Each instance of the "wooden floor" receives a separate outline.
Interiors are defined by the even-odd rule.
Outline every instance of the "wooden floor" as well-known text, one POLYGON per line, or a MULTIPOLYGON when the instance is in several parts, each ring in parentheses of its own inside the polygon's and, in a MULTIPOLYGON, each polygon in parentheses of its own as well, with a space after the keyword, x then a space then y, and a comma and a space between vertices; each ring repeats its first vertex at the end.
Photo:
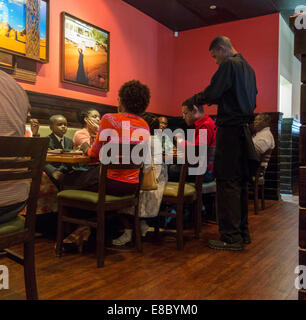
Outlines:
MULTIPOLYGON (((260 211, 258 216, 254 216, 253 208, 250 202, 249 220, 252 242, 241 252, 231 252, 210 250, 207 245, 208 239, 218 239, 217 225, 207 224, 203 226, 200 240, 194 240, 191 232, 187 231, 185 250, 181 252, 176 250, 174 238, 169 237, 164 239, 162 243, 154 242, 145 242, 142 255, 133 250, 108 251, 104 268, 97 269, 94 252, 84 254, 74 253, 67 254, 60 258, 56 258, 54 252, 54 241, 42 238, 37 239, 36 255, 37 280, 40 299, 109 299, 113 300, 122 299, 191 299, 195 300, 214 299, 297 299, 297 291, 294 286, 295 275, 294 270, 298 263, 298 202, 289 198, 289 201, 267 201, 267 207, 265 211, 260 211)), ((10 290, 0 290, 0 299, 25 299, 23 268, 6 258, 0 258, 0 264, 5 265, 9 268, 10 282, 10 290)))

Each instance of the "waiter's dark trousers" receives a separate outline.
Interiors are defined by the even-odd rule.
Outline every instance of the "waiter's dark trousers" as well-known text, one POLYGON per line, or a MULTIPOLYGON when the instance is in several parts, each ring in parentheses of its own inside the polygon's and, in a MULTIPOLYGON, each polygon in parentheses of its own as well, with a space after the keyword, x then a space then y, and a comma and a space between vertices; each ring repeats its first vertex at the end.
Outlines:
POLYGON ((242 241, 244 237, 249 236, 248 223, 248 199, 247 182, 244 176, 245 155, 246 153, 243 146, 243 131, 242 127, 218 127, 216 141, 215 168, 215 173, 217 185, 217 212, 220 236, 220 240, 230 243, 242 241))

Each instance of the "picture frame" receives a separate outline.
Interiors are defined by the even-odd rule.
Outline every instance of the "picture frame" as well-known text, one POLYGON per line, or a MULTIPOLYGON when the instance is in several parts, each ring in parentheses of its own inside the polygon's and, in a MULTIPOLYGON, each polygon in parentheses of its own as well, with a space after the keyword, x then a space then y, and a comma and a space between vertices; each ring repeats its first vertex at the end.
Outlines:
MULTIPOLYGON (((26 0, 2 0, 0 3, 0 51, 13 54, 18 56, 27 57, 26 50, 26 19, 26 0)), ((41 0, 40 15, 40 58, 36 60, 43 63, 49 62, 49 36, 50 0, 41 0)))
POLYGON ((109 75, 110 45, 110 32, 103 29, 69 14, 63 11, 61 15, 62 24, 61 33, 61 81, 67 83, 103 91, 109 91, 109 75))

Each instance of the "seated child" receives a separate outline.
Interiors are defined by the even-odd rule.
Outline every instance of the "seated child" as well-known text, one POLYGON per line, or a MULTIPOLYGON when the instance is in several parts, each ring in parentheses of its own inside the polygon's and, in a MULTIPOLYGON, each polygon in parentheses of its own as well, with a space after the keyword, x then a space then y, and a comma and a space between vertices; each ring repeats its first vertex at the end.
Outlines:
MULTIPOLYGON (((66 151, 69 151, 73 149, 73 141, 70 139, 64 136, 67 131, 67 121, 65 117, 61 115, 54 115, 50 117, 49 122, 50 128, 52 132, 49 136, 50 141, 49 144, 49 148, 52 150, 58 149, 62 149, 66 151)), ((66 164, 62 163, 57 163, 53 162, 51 163, 47 163, 45 167, 45 171, 49 177, 56 186, 59 186, 59 181, 64 172, 65 173, 68 172, 70 168, 66 164)))

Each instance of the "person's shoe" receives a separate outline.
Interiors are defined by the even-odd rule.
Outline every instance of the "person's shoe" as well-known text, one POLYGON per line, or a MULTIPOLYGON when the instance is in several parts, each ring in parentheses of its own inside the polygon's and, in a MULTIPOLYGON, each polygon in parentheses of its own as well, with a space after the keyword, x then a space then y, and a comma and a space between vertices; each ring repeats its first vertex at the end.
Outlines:
POLYGON ((251 237, 250 236, 246 236, 244 237, 243 238, 243 243, 245 244, 249 244, 253 241, 251 241, 251 237))
POLYGON ((119 237, 117 239, 113 239, 112 242, 113 245, 116 246, 123 246, 132 240, 132 229, 125 229, 124 233, 119 237))
POLYGON ((145 220, 141 220, 140 222, 140 226, 141 232, 142 237, 145 237, 150 227, 149 226, 146 222, 145 220))
POLYGON ((243 250, 243 244, 242 242, 238 242, 230 243, 219 240, 209 240, 208 245, 210 248, 218 250, 226 250, 235 251, 239 251, 243 250))

